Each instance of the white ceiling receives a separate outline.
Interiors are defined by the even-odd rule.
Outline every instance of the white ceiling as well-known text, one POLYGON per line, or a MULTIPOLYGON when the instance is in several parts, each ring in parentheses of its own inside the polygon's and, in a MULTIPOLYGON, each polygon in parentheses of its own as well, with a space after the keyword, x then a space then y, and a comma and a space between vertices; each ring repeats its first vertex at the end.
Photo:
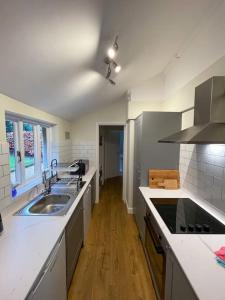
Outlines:
POLYGON ((0 92, 23 102, 67 119, 73 119, 82 114, 104 104, 117 99, 129 89, 143 81, 149 79, 163 71, 178 50, 182 48, 185 42, 202 21, 208 10, 220 0, 101 0, 41 0, 37 1, 23 0, 0 0, 0 92), (120 49, 118 59, 123 69, 116 79, 118 85, 112 86, 104 78, 104 65, 102 61, 107 43, 112 40, 118 32, 120 49))

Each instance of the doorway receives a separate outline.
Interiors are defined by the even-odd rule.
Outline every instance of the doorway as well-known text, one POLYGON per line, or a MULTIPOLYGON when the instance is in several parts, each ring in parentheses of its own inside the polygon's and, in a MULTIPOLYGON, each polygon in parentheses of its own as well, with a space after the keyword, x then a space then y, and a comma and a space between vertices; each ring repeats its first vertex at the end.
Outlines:
POLYGON ((96 197, 97 203, 99 198, 99 193, 107 180, 114 178, 119 177, 123 183, 123 188, 122 197, 125 202, 126 196, 126 124, 112 124, 97 124, 97 148, 96 154, 97 168, 97 187, 96 191, 97 193, 96 197))

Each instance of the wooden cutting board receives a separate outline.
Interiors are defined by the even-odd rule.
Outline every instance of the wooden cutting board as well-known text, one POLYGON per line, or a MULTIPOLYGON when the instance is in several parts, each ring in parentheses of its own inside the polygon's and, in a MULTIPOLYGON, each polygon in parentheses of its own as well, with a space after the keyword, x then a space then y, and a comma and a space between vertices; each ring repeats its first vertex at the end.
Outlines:
POLYGON ((178 189, 180 186, 180 178, 179 171, 177 170, 167 170, 153 169, 149 169, 149 187, 154 188, 174 189, 178 189))

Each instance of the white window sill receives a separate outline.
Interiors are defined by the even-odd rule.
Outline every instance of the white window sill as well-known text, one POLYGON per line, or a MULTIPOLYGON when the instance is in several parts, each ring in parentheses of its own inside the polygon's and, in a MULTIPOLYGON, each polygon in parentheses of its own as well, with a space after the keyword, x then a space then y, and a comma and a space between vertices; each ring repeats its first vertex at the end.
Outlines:
POLYGON ((42 177, 39 177, 31 180, 27 183, 23 185, 21 185, 16 188, 17 192, 16 196, 12 198, 14 199, 12 200, 16 200, 16 199, 32 189, 36 186, 42 183, 42 177))

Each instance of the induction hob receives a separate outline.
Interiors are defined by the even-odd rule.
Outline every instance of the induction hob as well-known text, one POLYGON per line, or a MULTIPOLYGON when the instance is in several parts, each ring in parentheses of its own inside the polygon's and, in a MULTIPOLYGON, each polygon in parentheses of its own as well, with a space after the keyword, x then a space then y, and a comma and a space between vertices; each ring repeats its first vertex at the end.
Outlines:
POLYGON ((225 225, 223 224, 210 214, 189 198, 152 198, 150 199, 171 233, 176 234, 225 234, 225 225))

